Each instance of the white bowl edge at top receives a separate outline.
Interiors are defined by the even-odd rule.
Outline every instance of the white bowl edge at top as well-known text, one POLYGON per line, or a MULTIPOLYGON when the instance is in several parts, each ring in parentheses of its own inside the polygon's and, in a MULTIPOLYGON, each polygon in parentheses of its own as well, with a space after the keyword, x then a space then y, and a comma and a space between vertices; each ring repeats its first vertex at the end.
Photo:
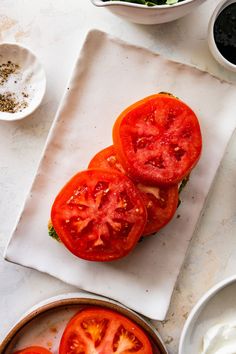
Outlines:
POLYGON ((90 0, 94 5, 99 7, 112 6, 118 5, 119 6, 131 7, 145 9, 149 10, 158 9, 170 9, 176 7, 181 6, 184 4, 193 2, 196 0, 187 0, 179 2, 175 4, 169 5, 165 4, 163 5, 149 6, 141 4, 128 2, 124 2, 119 0, 115 1, 111 1, 95 0, 90 0))
POLYGON ((98 7, 105 7, 112 12, 117 15, 129 21, 140 24, 157 24, 169 22, 177 19, 181 17, 194 10, 198 6, 202 4, 205 0, 185 0, 172 5, 162 5, 150 6, 128 2, 116 1, 90 0, 92 4, 98 7))

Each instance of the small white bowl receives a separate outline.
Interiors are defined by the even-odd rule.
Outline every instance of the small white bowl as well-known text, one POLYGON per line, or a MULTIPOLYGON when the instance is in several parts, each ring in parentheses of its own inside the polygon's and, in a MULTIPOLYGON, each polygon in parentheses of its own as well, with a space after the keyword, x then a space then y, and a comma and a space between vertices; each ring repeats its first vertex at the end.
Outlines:
POLYGON ((44 95, 46 87, 46 76, 43 68, 34 54, 28 49, 15 43, 0 43, 0 72, 3 65, 10 61, 12 63, 19 66, 14 73, 10 74, 5 80, 0 82, 0 94, 5 96, 8 91, 11 96, 9 97, 19 103, 19 108, 13 113, 0 111, 0 120, 9 121, 13 121, 21 119, 31 114, 40 104, 44 95))
POLYGON ((235 65, 223 57, 216 45, 214 37, 214 26, 216 19, 222 10, 232 3, 236 3, 236 0, 222 0, 218 5, 214 11, 211 17, 208 28, 208 44, 211 52, 214 57, 218 63, 219 63, 227 69, 236 72, 236 65, 235 65))
POLYGON ((101 7, 105 7, 115 14, 124 18, 129 21, 136 23, 143 24, 158 24, 172 21, 177 19, 183 16, 192 11, 206 0, 187 0, 171 5, 159 5, 151 7, 144 5, 134 3, 118 1, 107 1, 105 2, 101 0, 89 0, 96 6, 101 7))
POLYGON ((215 325, 225 322, 234 320, 236 323, 236 276, 231 276, 212 287, 197 303, 192 310, 185 324, 181 335, 179 347, 179 354, 200 354, 202 348, 203 338, 207 331, 209 329, 215 325))

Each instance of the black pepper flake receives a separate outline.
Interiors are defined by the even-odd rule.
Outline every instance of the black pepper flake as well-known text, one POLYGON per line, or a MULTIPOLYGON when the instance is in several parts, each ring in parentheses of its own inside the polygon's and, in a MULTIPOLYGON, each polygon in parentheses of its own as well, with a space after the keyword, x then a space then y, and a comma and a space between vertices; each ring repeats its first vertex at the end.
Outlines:
POLYGON ((10 75, 18 71, 20 67, 19 66, 19 65, 14 63, 10 61, 6 62, 8 63, 4 63, 0 64, 0 85, 3 85, 8 79, 10 75))
POLYGON ((27 102, 24 101, 20 102, 19 102, 14 94, 10 92, 5 92, 7 93, 0 94, 0 111, 2 112, 15 113, 20 110, 20 111, 25 108, 27 107, 27 102))
MULTIPOLYGON (((4 92, 0 92, 0 111, 2 112, 15 113, 19 111, 21 112, 24 109, 28 106, 28 104, 25 99, 29 96, 27 92, 21 92, 22 98, 19 97, 13 92, 8 91, 6 85, 4 87, 4 92)), ((18 64, 11 62, 13 61, 8 60, 7 62, 0 64, 0 86, 3 86, 8 80, 11 75, 19 72, 20 67, 18 64)), ((16 84, 19 82, 15 78, 14 83, 16 84)))

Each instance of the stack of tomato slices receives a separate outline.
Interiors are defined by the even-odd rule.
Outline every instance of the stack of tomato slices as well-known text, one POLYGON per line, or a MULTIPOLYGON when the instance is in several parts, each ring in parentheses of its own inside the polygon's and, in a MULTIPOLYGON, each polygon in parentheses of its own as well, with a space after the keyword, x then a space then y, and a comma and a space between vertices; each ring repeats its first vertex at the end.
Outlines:
POLYGON ((134 104, 123 111, 116 121, 113 128, 113 145, 97 153, 90 162, 87 170, 78 173, 64 186, 54 201, 51 212, 51 221, 57 235, 64 245, 75 255, 86 260, 97 261, 110 261, 124 257, 133 249, 142 236, 146 236, 155 233, 167 224, 172 218, 177 208, 178 202, 178 185, 191 171, 196 164, 200 156, 202 145, 201 131, 197 117, 191 109, 184 103, 170 94, 160 93, 146 98, 134 104))
MULTIPOLYGON (((127 354, 131 353, 136 354, 160 354, 160 351, 156 347, 153 351, 152 345, 148 337, 142 328, 130 319, 115 311, 101 307, 89 307, 81 310, 69 321, 65 328, 61 338, 58 353, 63 354, 127 354)), ((36 346, 32 346, 13 353, 16 354, 52 354, 50 351, 42 347, 36 346)))

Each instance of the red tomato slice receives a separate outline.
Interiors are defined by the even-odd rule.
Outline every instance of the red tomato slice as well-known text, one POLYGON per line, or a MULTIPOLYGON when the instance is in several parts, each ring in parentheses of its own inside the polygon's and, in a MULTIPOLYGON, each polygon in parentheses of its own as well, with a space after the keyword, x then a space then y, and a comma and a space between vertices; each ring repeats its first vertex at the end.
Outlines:
POLYGON ((28 347, 24 349, 18 351, 13 354, 53 354, 50 351, 42 347, 38 346, 30 346, 32 347, 28 347))
MULTIPOLYGON (((141 193, 145 206, 147 210, 147 222, 144 229, 143 234, 144 236, 149 235, 156 232, 166 225, 170 221, 174 214, 177 208, 178 204, 178 185, 175 185, 167 187, 156 187, 148 186, 137 182, 136 186, 141 193)), ((115 146, 109 146, 95 155, 90 162, 88 168, 94 168, 111 169, 119 171, 125 174, 125 170, 118 160, 114 147, 115 146)))
POLYGON ((110 146, 100 151, 93 157, 88 166, 89 169, 99 168, 104 169, 116 170, 121 173, 126 174, 126 172, 122 165, 118 160, 117 155, 115 149, 113 145, 110 146))
POLYGON ((142 236, 147 236, 154 233, 158 231, 162 228, 171 220, 175 213, 178 205, 179 198, 178 189, 178 185, 174 185, 166 188, 162 187, 153 187, 144 185, 139 183, 137 187, 141 192, 142 197, 147 210, 147 222, 142 236))
POLYGON ((128 254, 134 247, 138 241, 144 229, 146 222, 146 210, 139 192, 130 179, 126 176, 120 173, 114 171, 100 170, 88 170, 76 174, 63 188, 54 201, 51 212, 51 217, 52 223, 60 239, 69 250, 75 255, 86 260, 99 261, 108 261, 120 258, 128 254))
MULTIPOLYGON (((151 344, 147 336, 141 328, 129 319, 114 311, 97 307, 87 308, 79 312, 70 320, 65 329, 61 339, 59 350, 59 354, 131 354, 151 354, 153 353, 151 344)), ((160 354, 158 350, 156 354, 160 354)))
POLYGON ((146 98, 128 107, 118 118, 114 125, 113 132, 113 141, 119 159, 123 166, 130 176, 137 181, 147 184, 156 185, 165 185, 176 184, 189 174, 191 170, 196 164, 200 156, 202 145, 202 141, 199 123, 197 118, 193 111, 184 103, 172 96, 167 94, 157 94, 146 98))

